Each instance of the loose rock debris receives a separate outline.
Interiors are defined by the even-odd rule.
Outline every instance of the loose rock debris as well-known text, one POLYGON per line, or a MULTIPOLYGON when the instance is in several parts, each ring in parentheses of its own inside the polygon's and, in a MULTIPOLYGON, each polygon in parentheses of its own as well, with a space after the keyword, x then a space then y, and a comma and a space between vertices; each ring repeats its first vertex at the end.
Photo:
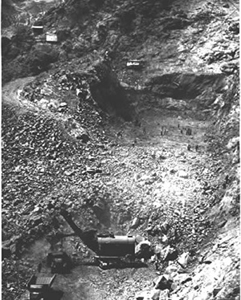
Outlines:
MULTIPOLYGON (((63 69, 38 77, 26 86, 12 82, 4 92, 2 144, 3 188, 2 226, 3 231, 3 299, 25 298, 25 285, 29 275, 37 271, 46 251, 51 247, 64 248, 72 257, 75 264, 70 277, 57 276, 55 288, 65 289, 62 299, 75 299, 76 295, 86 295, 86 299, 134 299, 137 291, 137 299, 218 299, 236 299, 239 295, 239 267, 237 256, 239 249, 238 236, 235 224, 238 220, 239 208, 238 173, 236 169, 239 163, 239 149, 237 124, 238 116, 237 92, 236 88, 239 52, 235 37, 239 29, 235 20, 230 22, 231 17, 222 6, 201 2, 199 8, 193 8, 176 16, 169 16, 169 11, 161 10, 164 15, 145 23, 148 34, 139 48, 134 38, 121 32, 120 43, 127 58, 150 54, 142 73, 122 68, 122 59, 111 60, 125 88, 126 94, 130 93, 134 102, 138 99, 136 122, 123 122, 115 116, 111 117, 100 108, 101 101, 95 101, 90 85, 108 77, 109 67, 92 68, 87 73, 71 69, 74 64, 79 69, 79 62, 67 63, 63 69), (100 271, 90 266, 80 265, 81 261, 92 258, 92 253, 68 229, 59 214, 63 208, 73 212, 75 221, 86 233, 90 230, 139 235, 138 242, 147 246, 142 249, 147 269, 115 269, 100 271), (152 40, 157 27, 164 42, 160 45, 152 40), (161 290, 153 287, 153 281, 158 271, 161 290), (220 232, 231 234, 223 240, 217 239, 220 232), (74 288, 69 282, 70 278, 79 286, 74 288), (197 70, 205 75, 196 76, 197 70), (214 77, 206 76, 210 70, 214 77), (133 52, 128 52, 130 44, 133 52)), ((136 36, 142 40, 141 17, 136 28, 136 36)), ((131 3, 120 7, 121 12, 128 14, 131 3)), ((141 10, 148 4, 138 3, 137 15, 142 14, 141 10)), ((111 114, 111 109, 107 105, 106 110, 111 114)), ((55 20, 59 12, 55 10, 55 20)))

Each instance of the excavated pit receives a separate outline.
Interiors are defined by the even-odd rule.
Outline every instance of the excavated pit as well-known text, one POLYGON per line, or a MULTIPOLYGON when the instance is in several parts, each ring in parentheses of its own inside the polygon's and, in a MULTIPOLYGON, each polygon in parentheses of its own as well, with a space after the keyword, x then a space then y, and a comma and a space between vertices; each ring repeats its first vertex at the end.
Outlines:
POLYGON ((238 300, 240 292, 239 171, 239 86, 238 77, 239 37, 238 6, 236 1, 221 1, 214 3, 203 1, 118 1, 117 6, 110 1, 56 1, 49 0, 37 2, 27 0, 17 4, 17 10, 3 6, 3 83, 24 76, 3 86, 2 155, 3 184, 2 217, 3 260, 2 265, 2 292, 4 300, 30 299, 25 284, 32 274, 36 274, 42 262, 42 273, 50 273, 46 260, 47 252, 64 250, 71 256, 73 264, 70 273, 58 274, 53 287, 57 292, 52 294, 49 300, 85 299, 96 300, 167 299, 238 300), (187 267, 182 268, 176 261, 160 263, 158 273, 152 260, 148 260, 145 268, 132 267, 102 270, 92 264, 94 253, 84 245, 60 214, 62 206, 68 211, 85 236, 94 232, 136 235, 138 242, 143 238, 148 239, 163 260, 170 244, 178 250, 178 260, 186 257, 187 267), (21 29, 28 23, 27 28, 36 17, 40 18, 46 32, 54 30, 58 34, 59 44, 39 45, 30 32, 21 29), (173 292, 154 289, 154 280, 160 279, 165 274, 174 280, 173 292), (128 62, 133 59, 142 60, 143 69, 129 69, 128 62), (17 20, 17 36, 13 35, 13 20, 17 20), (43 63, 46 73, 40 68, 43 63))
MULTIPOLYGON (((182 233, 183 237, 176 244, 181 253, 195 247, 198 240, 198 236, 193 240, 187 240, 195 227, 195 220, 187 221, 195 206, 203 201, 197 193, 200 189, 200 176, 194 164, 200 165, 206 160, 206 141, 205 134, 212 123, 211 108, 217 95, 221 93, 225 85, 225 81, 222 75, 210 75, 174 74, 151 79, 144 87, 137 89, 127 88, 126 93, 130 102, 135 111, 136 119, 132 122, 125 122, 119 118, 113 120, 105 127, 106 133, 113 142, 112 150, 107 158, 112 176, 112 185, 120 194, 106 205, 108 212, 106 212, 107 220, 104 220, 100 209, 94 212, 99 224, 97 230, 111 232, 118 234, 131 234, 148 238, 155 244, 160 244, 160 238, 148 235, 145 230, 154 212, 160 223, 166 221, 174 226, 191 223, 182 233), (136 229, 131 228, 132 221, 137 215, 140 221, 136 229)), ((102 270, 95 266, 85 265, 93 257, 93 253, 80 241, 79 237, 72 235, 72 230, 63 219, 59 220, 62 232, 67 237, 57 238, 50 237, 37 241, 25 255, 33 265, 43 261, 50 250, 63 250, 73 257, 74 267, 69 274, 59 274, 52 288, 65 292, 61 300, 90 299, 96 300, 107 299, 134 299, 135 293, 145 288, 151 288, 153 279, 157 276, 154 264, 148 263, 148 268, 131 268, 102 270)), ((49 271, 43 262, 44 273, 49 271)), ((75 212, 75 220, 78 220, 78 212, 75 212)), ((204 234, 208 237, 211 231, 204 234)))

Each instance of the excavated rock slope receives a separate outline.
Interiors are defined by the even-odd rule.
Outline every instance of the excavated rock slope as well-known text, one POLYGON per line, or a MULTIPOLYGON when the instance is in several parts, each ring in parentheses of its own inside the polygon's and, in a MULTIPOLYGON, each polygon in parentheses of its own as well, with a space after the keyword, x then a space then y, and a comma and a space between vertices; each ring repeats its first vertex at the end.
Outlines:
MULTIPOLYGON (((3 86, 2 95, 2 259, 2 290, 4 299, 27 299, 26 282, 37 271, 38 263, 42 263, 42 272, 51 272, 46 264, 46 255, 53 250, 64 250, 72 257, 73 267, 69 274, 58 274, 52 288, 63 292, 56 294, 56 299, 179 299, 201 299, 240 300, 239 275, 239 253, 240 243, 239 220, 239 87, 238 65, 239 49, 237 3, 233 1, 212 3, 204 1, 118 1, 114 4, 110 1, 81 1, 68 1, 50 8, 41 18, 48 30, 55 29, 59 34, 59 44, 45 47, 31 37, 25 44, 15 38, 7 42, 3 72, 3 81, 23 76, 33 76, 13 80, 3 86), (67 210, 80 228, 87 232, 94 229, 101 233, 134 234, 139 242, 144 238, 151 241, 153 257, 146 260, 146 268, 114 268, 103 271, 94 266, 82 265, 93 260, 93 252, 83 244, 60 215, 61 208, 67 210), (45 56, 37 56, 35 49, 57 54, 52 64, 44 65, 46 72, 35 68, 45 56), (125 63, 131 59, 143 59, 143 68, 138 70, 128 69, 125 63), (176 256, 172 260, 171 249, 175 249, 176 256), (155 265, 156 256, 161 260, 155 265), (21 71, 28 61, 27 68, 21 71)), ((29 5, 28 1, 20 5, 29 5)))

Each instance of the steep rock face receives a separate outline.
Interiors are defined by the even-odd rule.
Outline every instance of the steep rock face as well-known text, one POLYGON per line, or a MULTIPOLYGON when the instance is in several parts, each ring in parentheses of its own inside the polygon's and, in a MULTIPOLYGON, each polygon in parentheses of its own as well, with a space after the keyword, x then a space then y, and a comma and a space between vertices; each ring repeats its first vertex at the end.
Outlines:
POLYGON ((161 97, 165 96, 170 97, 177 99, 190 99, 194 98, 203 93, 205 89, 208 89, 212 88, 212 90, 217 92, 224 86, 225 78, 224 74, 218 73, 220 74, 197 74, 193 73, 187 74, 183 73, 179 74, 178 73, 170 74, 157 75, 152 77, 147 81, 146 85, 151 86, 151 90, 161 97))
POLYGON ((227 90, 221 99, 217 99, 213 113, 215 121, 213 126, 210 129, 208 138, 210 143, 209 150, 212 154, 214 158, 220 162, 220 166, 225 165, 224 171, 218 173, 215 180, 219 181, 219 188, 217 189, 215 197, 210 206, 211 206, 210 217, 216 226, 224 227, 227 221, 232 223, 238 216, 240 212, 240 205, 239 201, 240 197, 240 190, 239 186, 240 178, 239 163, 240 165, 240 139, 239 118, 240 114, 239 109, 239 75, 235 75, 230 77, 227 83, 227 90), (223 189, 223 193, 219 192, 223 189))
POLYGON ((13 1, 9 0, 3 0, 1 4, 2 8, 2 18, 1 23, 2 21, 2 27, 6 27, 11 25, 13 21, 13 17, 15 13, 16 15, 16 8, 14 6, 13 1))
POLYGON ((119 80, 114 72, 111 68, 109 64, 102 62, 95 65, 93 69, 94 76, 90 80, 89 85, 91 94, 94 100, 105 110, 109 112, 115 112, 129 122, 132 119, 131 114, 130 107, 124 90, 120 84, 119 80))
MULTIPOLYGON (((165 290, 167 299, 206 299, 233 300, 239 298, 239 233, 238 229, 239 213, 239 129, 238 76, 234 75, 238 68, 238 24, 233 18, 235 2, 217 4, 204 1, 107 1, 80 1, 68 1, 45 14, 46 28, 54 27, 60 34, 60 44, 55 46, 60 52, 57 74, 47 73, 28 92, 17 86, 11 93, 11 84, 5 89, 7 100, 19 99, 25 106, 24 113, 15 106, 16 114, 7 114, 15 109, 4 104, 3 159, 4 184, 3 189, 3 234, 5 255, 12 257, 4 262, 4 295, 7 300, 22 293, 16 285, 18 279, 22 289, 36 260, 29 260, 29 266, 25 266, 26 259, 16 260, 12 256, 29 246, 29 242, 53 230, 63 231, 64 226, 58 216, 58 209, 62 206, 74 212, 81 228, 87 225, 98 230, 104 225, 126 233, 132 219, 137 216, 139 221, 134 223, 133 234, 148 234, 151 241, 165 251, 168 243, 174 243, 182 256, 189 251, 194 267, 181 263, 186 269, 170 262, 174 291, 165 290), (126 95, 127 91, 142 120, 138 125, 122 123, 114 129, 109 122, 105 128, 102 124, 100 116, 105 115, 94 101, 109 114, 119 115, 129 121, 131 112, 126 95), (142 71, 126 69, 126 61, 136 58, 142 59, 147 63, 142 71), (106 49, 113 51, 115 73, 107 62, 99 62, 92 66, 94 61, 104 56, 106 49), (88 130, 88 140, 80 141, 78 131, 83 128, 88 130), (163 235, 160 224, 167 220, 171 229, 163 235), (111 132, 112 142, 107 141, 104 129, 111 132), (30 106, 37 106, 36 114, 29 114, 30 106), (189 278, 180 278, 184 270, 189 278), (10 272, 22 275, 15 279, 10 272), (78 74, 79 70, 88 70, 83 74, 78 74), (123 82, 121 87, 115 74, 123 82), (108 199, 108 205, 101 201, 108 199), (53 116, 58 122, 51 121, 53 116)), ((151 264, 144 272, 126 273, 130 280, 124 281, 122 275, 116 270, 101 277, 100 273, 86 273, 80 268, 73 275, 77 284, 83 271, 86 290, 96 291, 96 295, 87 292, 86 299, 134 299, 134 291, 151 286, 155 271, 151 264), (97 277, 94 283, 93 274, 97 277)), ((84 293, 78 284, 70 286, 66 283, 65 299, 74 299, 84 293)), ((69 239, 65 245, 71 253, 78 247, 86 253, 81 245, 69 239)), ((21 67, 17 75, 25 76, 29 71, 23 74, 21 67)), ((166 265, 162 265, 161 273, 167 272, 166 265)), ((19 55, 19 49, 14 48, 13 55, 19 55)), ((23 61, 17 59, 13 69, 23 61)), ((5 40, 6 50, 10 40, 5 40)), ((60 289, 65 286, 59 281, 60 289)))

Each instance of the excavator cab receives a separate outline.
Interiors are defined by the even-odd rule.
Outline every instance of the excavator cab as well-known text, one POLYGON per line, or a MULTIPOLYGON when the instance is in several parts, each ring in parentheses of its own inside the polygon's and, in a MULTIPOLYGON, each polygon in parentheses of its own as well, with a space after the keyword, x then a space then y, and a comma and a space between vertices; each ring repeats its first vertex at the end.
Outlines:
POLYGON ((49 253, 47 257, 47 262, 48 264, 51 268, 51 272, 54 273, 65 273, 68 269, 70 265, 70 259, 66 253, 64 252, 52 252, 54 253, 49 253))

